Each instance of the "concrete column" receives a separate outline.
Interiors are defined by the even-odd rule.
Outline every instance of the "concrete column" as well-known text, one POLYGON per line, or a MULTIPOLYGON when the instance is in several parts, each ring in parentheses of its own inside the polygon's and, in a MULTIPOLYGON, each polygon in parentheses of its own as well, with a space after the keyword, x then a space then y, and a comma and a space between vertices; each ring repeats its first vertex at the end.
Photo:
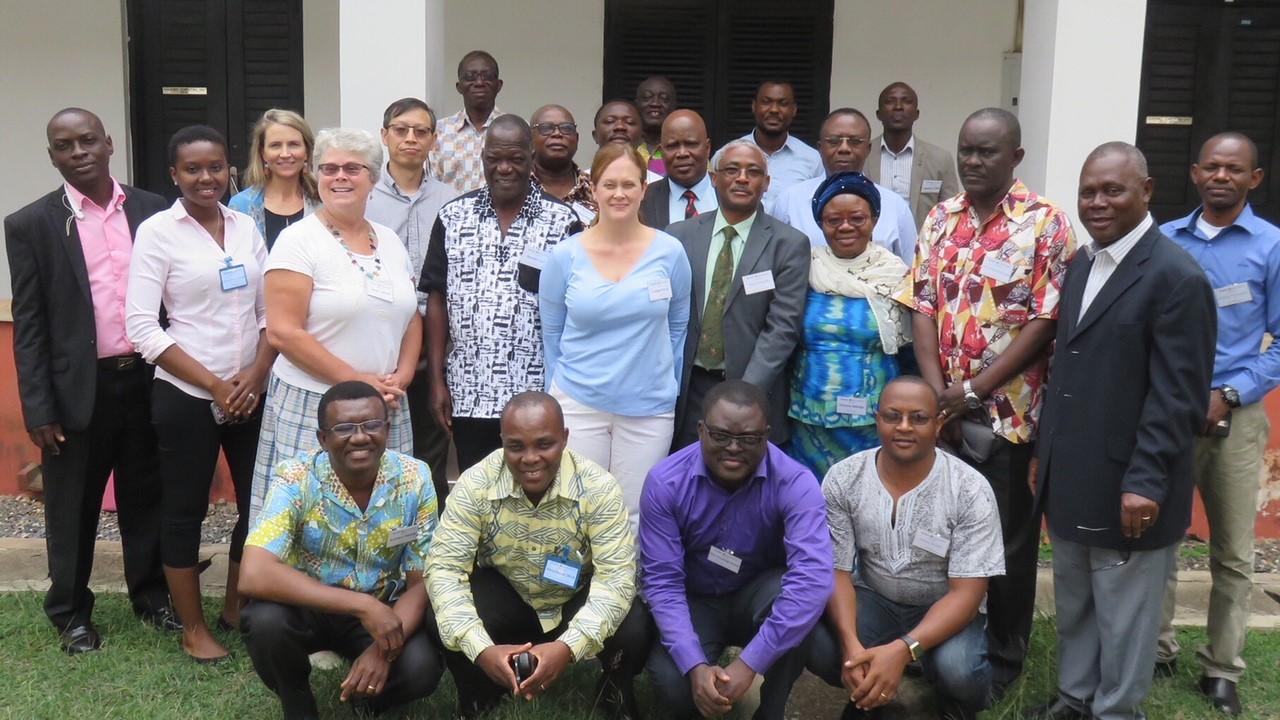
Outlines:
POLYGON ((1066 209, 1076 224, 1079 242, 1085 243, 1075 212, 1079 171, 1087 154, 1100 143, 1118 140, 1133 143, 1136 133, 1146 7, 1146 0, 1028 0, 1025 5, 1019 111, 1026 154, 1017 174, 1035 191, 1066 209))
POLYGON ((381 116, 387 105, 398 98, 409 96, 424 97, 428 84, 428 8, 439 3, 424 3, 420 0, 338 0, 338 42, 339 54, 338 83, 340 125, 345 127, 364 129, 374 133, 381 128, 381 116))

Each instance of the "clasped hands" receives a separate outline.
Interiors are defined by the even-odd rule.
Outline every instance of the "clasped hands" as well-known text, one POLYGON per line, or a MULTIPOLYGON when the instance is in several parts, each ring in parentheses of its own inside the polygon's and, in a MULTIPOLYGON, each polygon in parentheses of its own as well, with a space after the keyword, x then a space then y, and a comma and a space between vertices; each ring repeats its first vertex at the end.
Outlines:
POLYGON ((735 660, 726 667, 715 666, 704 663, 695 666, 689 674, 694 703, 699 713, 705 717, 716 717, 726 714, 751 686, 756 676, 756 672, 739 658, 735 660))
POLYGON ((531 643, 488 646, 474 661, 494 683, 529 701, 537 697, 550 687, 573 660, 572 652, 566 643, 558 640, 535 645, 531 643), (523 652, 529 652, 537 659, 536 670, 522 682, 518 682, 512 664, 512 658, 523 652))
POLYGON ((847 657, 843 664, 841 672, 842 683, 850 693, 850 699, 859 709, 870 710, 889 703, 896 696, 905 669, 911 660, 910 651, 903 640, 895 639, 888 643, 870 648, 856 647, 847 657))

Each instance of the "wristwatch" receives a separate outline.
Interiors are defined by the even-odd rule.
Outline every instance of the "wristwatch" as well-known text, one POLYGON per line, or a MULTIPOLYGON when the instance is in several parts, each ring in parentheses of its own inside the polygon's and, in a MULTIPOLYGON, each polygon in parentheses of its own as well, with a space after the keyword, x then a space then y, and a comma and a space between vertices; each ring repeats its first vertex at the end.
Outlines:
POLYGON ((1242 405, 1239 393, 1236 389, 1228 385, 1224 385, 1218 388, 1225 402, 1230 408, 1238 408, 1242 405))
POLYGON ((967 379, 963 381, 962 386, 964 393, 965 404, 968 409, 975 410, 981 407, 982 403, 981 399, 972 388, 971 380, 967 379))
POLYGON ((919 661, 920 649, 920 643, 915 639, 909 635, 904 634, 899 638, 907 645, 912 661, 914 662, 919 661))

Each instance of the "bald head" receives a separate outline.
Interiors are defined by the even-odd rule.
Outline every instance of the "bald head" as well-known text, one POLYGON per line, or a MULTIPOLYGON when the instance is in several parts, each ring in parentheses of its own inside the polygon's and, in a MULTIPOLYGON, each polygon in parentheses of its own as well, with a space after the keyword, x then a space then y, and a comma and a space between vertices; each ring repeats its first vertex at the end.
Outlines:
POLYGON ((661 139, 660 143, 668 177, 688 189, 699 183, 706 175, 708 162, 710 155, 710 143, 705 122, 699 114, 691 110, 684 109, 671 112, 662 125, 661 139))
POLYGON ((886 86, 881 92, 878 98, 878 102, 883 106, 891 94, 895 92, 901 92, 907 94, 913 103, 918 102, 918 97, 916 92, 911 86, 904 82, 900 81, 895 81, 886 86))
POLYGON ((530 409, 539 409, 545 413, 546 421, 557 430, 562 429, 564 425, 562 408, 557 400, 549 394, 541 391, 526 391, 515 395, 511 398, 503 409, 500 418, 501 423, 506 424, 511 415, 530 409))
POLYGON ((47 137, 52 144, 53 130, 56 124, 60 124, 64 120, 69 120, 76 118, 83 120, 90 127, 102 134, 105 135, 105 128, 100 118, 95 113, 79 107, 67 107, 56 112, 47 123, 46 130, 47 137))
POLYGON ((486 144, 492 141, 521 144, 527 148, 532 149, 532 132, 528 123, 519 116, 512 114, 505 114, 493 119, 486 131, 486 144))
POLYGON ((1258 163, 1259 155, 1256 143, 1245 134, 1233 131, 1227 131, 1212 136, 1202 144, 1198 158, 1198 162, 1203 164, 1206 158, 1222 145, 1239 144, 1247 149, 1248 166, 1251 170, 1259 167, 1258 163))
POLYGON ((1112 141, 1100 145, 1089 154, 1084 162, 1086 167, 1092 162, 1113 155, 1120 155, 1132 164, 1132 171, 1145 178, 1149 175, 1148 164, 1144 154, 1134 145, 1120 141, 1112 141))
MULTIPOLYGON (((543 120, 547 115, 564 116, 572 123, 573 117, 568 109, 561 105, 557 104, 548 104, 540 107, 530 116, 530 125, 535 125, 543 120)), ((554 120, 556 123, 560 120, 554 120)))
POLYGON ((1014 147, 1021 147, 1021 133, 1020 122, 1016 116, 1002 108, 988 107, 974 112, 965 119, 964 126, 976 122, 987 122, 996 124, 1000 127, 1014 147))

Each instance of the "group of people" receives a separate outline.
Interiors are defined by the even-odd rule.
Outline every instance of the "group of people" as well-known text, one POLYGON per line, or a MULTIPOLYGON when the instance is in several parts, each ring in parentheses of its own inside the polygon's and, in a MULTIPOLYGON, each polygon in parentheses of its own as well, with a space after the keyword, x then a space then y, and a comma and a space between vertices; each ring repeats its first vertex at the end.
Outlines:
POLYGON ((167 149, 176 202, 118 183, 109 173, 112 139, 93 112, 68 107, 47 124, 48 151, 65 184, 5 220, 23 419, 43 458, 50 581, 45 608, 69 654, 99 649, 88 582, 103 486, 114 472, 130 600, 142 619, 180 633, 183 651, 205 664, 230 654, 202 613, 198 549, 215 464, 226 455, 239 511, 218 631, 240 630, 255 669, 291 718, 316 716, 307 655, 328 648, 352 660, 341 697, 375 712, 432 693, 446 668, 454 678, 463 716, 478 716, 505 696, 539 697, 571 662, 599 658, 598 706, 615 717, 639 717, 631 680, 646 667, 665 716, 721 716, 762 676, 758 718, 781 718, 794 680, 806 669, 849 693, 848 717, 875 716, 913 666, 938 690, 942 718, 975 717, 1017 679, 1027 658, 1042 516, 1054 545, 1060 693, 1029 718, 1135 718, 1156 674, 1173 674, 1179 649, 1171 629, 1176 549, 1189 524, 1192 486, 1199 485, 1209 513, 1214 591, 1199 688, 1217 708, 1237 715, 1252 560, 1252 522, 1268 425, 1260 399, 1280 382, 1280 348, 1262 349, 1263 335, 1280 331, 1280 230, 1252 213, 1246 196, 1263 179, 1252 140, 1232 131, 1210 137, 1190 168, 1203 204, 1189 216, 1158 227, 1148 211, 1153 186, 1140 150, 1121 142, 1101 144, 1082 166, 1076 209, 1091 242, 1080 251, 1067 214, 1015 178, 1023 153, 1017 117, 995 107, 974 111, 959 129, 956 158, 913 134, 920 103, 911 86, 893 82, 878 97, 879 136, 861 111, 840 107, 825 118, 814 149, 789 132, 797 101, 789 82, 764 80, 751 103, 757 127, 713 152, 705 123, 661 76, 642 81, 634 100, 609 100, 594 115, 592 167, 578 168, 579 125, 562 105, 543 105, 527 120, 495 108, 502 81, 492 55, 473 50, 457 66, 463 109, 444 119, 415 97, 390 103, 378 137, 359 129, 312 130, 296 112, 270 109, 253 130, 246 189, 231 198, 227 140, 204 125, 178 130, 167 149), (445 481, 450 446, 462 472, 454 486, 445 481))

